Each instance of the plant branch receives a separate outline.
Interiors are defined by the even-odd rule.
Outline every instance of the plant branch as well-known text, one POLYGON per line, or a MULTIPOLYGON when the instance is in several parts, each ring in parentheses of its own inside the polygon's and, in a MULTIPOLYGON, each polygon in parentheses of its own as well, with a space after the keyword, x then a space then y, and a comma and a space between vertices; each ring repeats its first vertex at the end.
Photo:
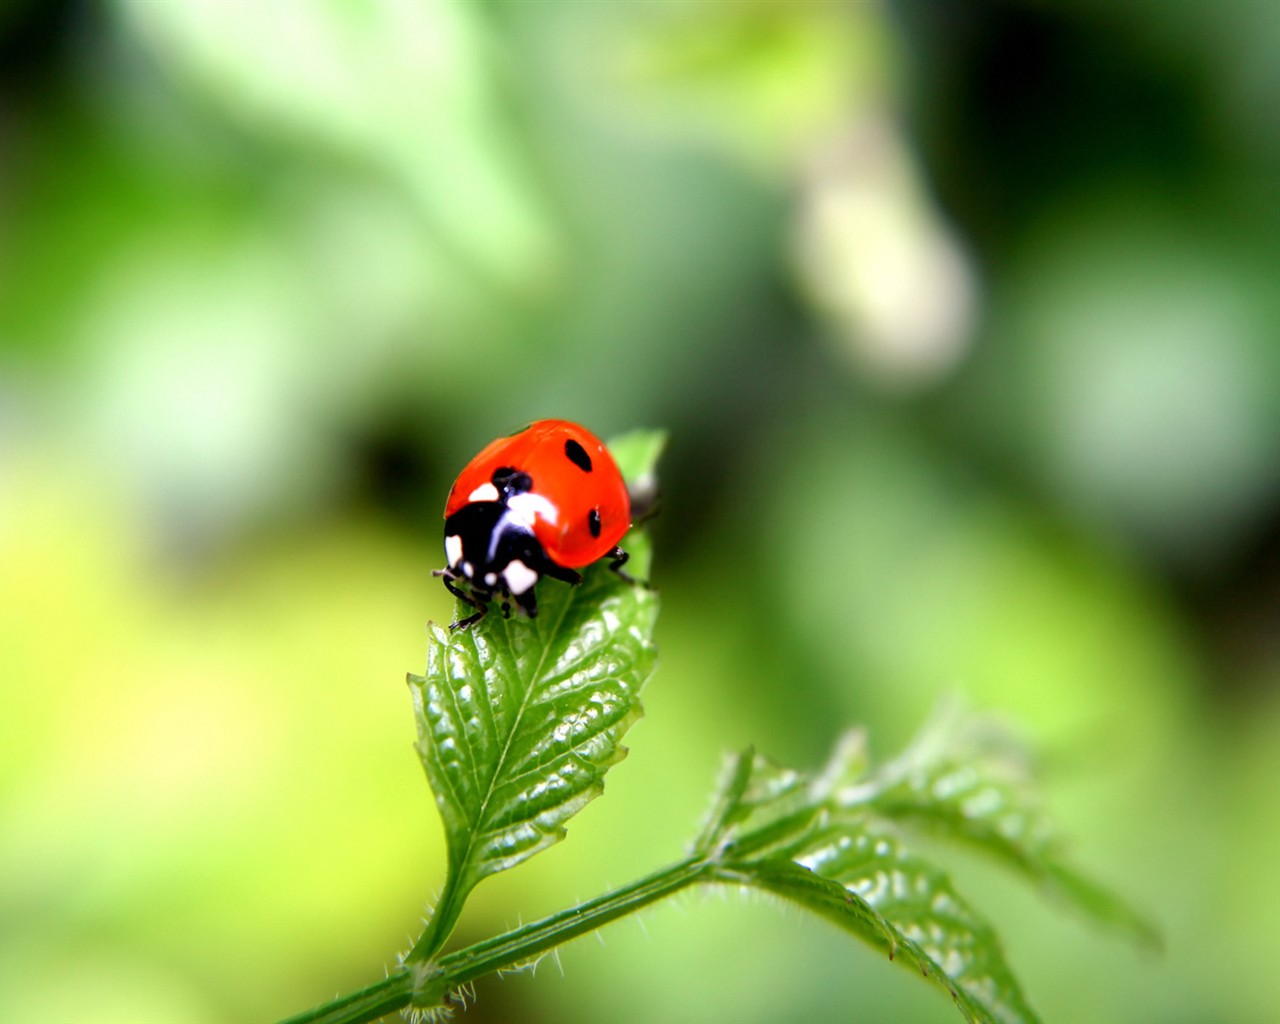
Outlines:
POLYGON ((404 968, 398 968, 382 980, 356 992, 343 996, 288 1018, 279 1024, 366 1024, 409 1006, 413 997, 414 979, 412 973, 404 968))
POLYGON ((615 891, 425 963, 415 963, 399 967, 384 980, 287 1019, 280 1024, 368 1024, 389 1013, 412 1006, 423 1009, 445 1004, 450 993, 487 974, 529 966, 558 946, 694 884, 712 878, 715 865, 699 856, 684 859, 615 891))
POLYGON ((504 934, 441 957, 437 964, 450 989, 493 972, 529 965, 554 948, 696 883, 711 878, 714 865, 700 857, 690 857, 662 869, 624 887, 504 934))

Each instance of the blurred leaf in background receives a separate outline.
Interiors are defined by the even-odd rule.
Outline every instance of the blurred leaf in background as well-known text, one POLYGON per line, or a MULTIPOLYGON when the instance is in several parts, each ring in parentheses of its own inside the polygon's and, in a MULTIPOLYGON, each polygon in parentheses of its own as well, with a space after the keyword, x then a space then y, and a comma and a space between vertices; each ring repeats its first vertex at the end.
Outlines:
MULTIPOLYGON (((654 576, 663 593, 662 660, 627 759, 563 845, 478 891, 460 930, 485 935, 668 862, 696 821, 722 751, 755 744, 812 768, 845 724, 865 723, 877 752, 897 747, 948 689, 1010 717, 1045 755, 1044 778, 1082 865, 1152 909, 1168 940, 1163 959, 1138 958, 1051 914, 975 861, 956 883, 994 918, 1013 967, 1045 1019, 1268 1021, 1280 1011, 1280 513, 1280 128, 1280 27, 1269 3, 983 4, 394 2, 158 3, 0 3, 0 1019, 226 1021, 275 1017, 365 982, 408 943, 446 854, 415 759, 405 672, 422 666, 426 621, 450 614, 437 567, 442 500, 454 473, 489 437, 539 415, 568 416, 607 436, 640 425, 670 428, 654 576)), ((470 1019, 540 1019, 829 1019, 833 1004, 888 1018, 951 1020, 952 1008, 829 931, 767 905, 692 901, 649 913, 650 940, 626 924, 565 952, 564 970, 486 987, 470 1019)))

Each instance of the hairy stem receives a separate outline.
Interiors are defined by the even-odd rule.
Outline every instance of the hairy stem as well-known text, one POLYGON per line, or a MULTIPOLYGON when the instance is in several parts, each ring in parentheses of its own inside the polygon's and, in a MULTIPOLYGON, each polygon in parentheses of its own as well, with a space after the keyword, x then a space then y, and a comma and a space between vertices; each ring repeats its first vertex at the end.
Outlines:
POLYGON ((424 931, 404 959, 405 964, 410 964, 429 961, 446 943, 459 916, 467 894, 458 887, 457 880, 461 874, 460 869, 451 864, 448 872, 444 890, 432 911, 424 931))
POLYGON ((490 973, 517 968, 533 962, 556 947, 700 881, 713 880, 716 865, 701 856, 691 856, 624 887, 506 933, 427 962, 408 963, 392 972, 387 979, 294 1016, 281 1024, 368 1024, 387 1014, 413 1006, 425 1009, 443 1004, 452 991, 490 973))
POLYGON ((469 982, 489 973, 529 963, 559 945, 673 894, 694 883, 710 878, 711 864, 699 857, 692 857, 671 865, 627 886, 496 937, 439 958, 438 965, 451 987, 469 982))
POLYGON ((356 992, 338 998, 288 1018, 280 1024, 365 1024, 409 1006, 413 995, 413 975, 402 967, 382 980, 356 992))

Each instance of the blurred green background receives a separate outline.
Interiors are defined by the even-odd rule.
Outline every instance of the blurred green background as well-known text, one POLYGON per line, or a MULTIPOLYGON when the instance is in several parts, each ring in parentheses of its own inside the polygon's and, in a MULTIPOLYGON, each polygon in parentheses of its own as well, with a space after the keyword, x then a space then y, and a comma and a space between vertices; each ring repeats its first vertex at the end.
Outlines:
MULTIPOLYGON (((1250 0, 1140 4, 543 2, 0 0, 0 1021, 247 1021, 281 1017, 382 976, 444 878, 441 831, 416 755, 405 672, 423 666, 426 622, 452 613, 439 582, 441 506, 453 474, 489 438, 535 416, 568 416, 606 436, 643 425, 670 429, 654 578, 662 590, 661 665, 607 795, 575 819, 568 842, 477 890, 457 939, 475 939, 618 885, 677 857, 695 830, 724 751, 746 745, 812 768, 844 724, 864 722, 881 757, 893 752, 947 693, 1008 718, 1041 752, 1044 785, 1082 866, 1149 908, 1168 938, 1163 956, 1142 955, 972 859, 956 859, 960 886, 993 917, 1032 1002, 1049 1021, 1280 1020, 1280 6, 1250 0)), ((825 923, 761 901, 714 894, 685 897, 570 946, 536 973, 485 981, 467 1021, 956 1021, 948 1001, 825 923)))

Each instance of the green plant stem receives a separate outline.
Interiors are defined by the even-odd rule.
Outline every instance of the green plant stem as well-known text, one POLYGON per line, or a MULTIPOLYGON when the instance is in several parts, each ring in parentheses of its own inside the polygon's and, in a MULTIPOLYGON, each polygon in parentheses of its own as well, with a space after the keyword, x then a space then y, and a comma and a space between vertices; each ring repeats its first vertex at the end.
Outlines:
POLYGON ((491 939, 483 941, 440 958, 438 965, 452 987, 472 981, 489 973, 529 963, 559 945, 679 891, 696 882, 711 879, 714 866, 702 857, 691 857, 667 867, 627 886, 491 939))
POLYGON ((702 856, 691 856, 645 877, 629 885, 543 919, 428 962, 399 967, 382 981, 287 1019, 281 1024, 365 1024, 413 1004, 416 987, 422 983, 430 987, 423 990, 443 995, 488 974, 528 965, 558 946, 701 881, 710 881, 716 877, 716 864, 702 856))
POLYGON ((423 932, 404 958, 406 964, 430 961, 447 941, 460 913, 469 890, 463 892, 456 883, 460 875, 460 871, 456 864, 450 864, 447 874, 445 888, 432 910, 431 915, 423 932))
POLYGON ((412 999, 414 981, 412 973, 402 968, 391 973, 384 979, 356 992, 335 999, 286 1019, 280 1024, 365 1024, 409 1006, 412 999))

